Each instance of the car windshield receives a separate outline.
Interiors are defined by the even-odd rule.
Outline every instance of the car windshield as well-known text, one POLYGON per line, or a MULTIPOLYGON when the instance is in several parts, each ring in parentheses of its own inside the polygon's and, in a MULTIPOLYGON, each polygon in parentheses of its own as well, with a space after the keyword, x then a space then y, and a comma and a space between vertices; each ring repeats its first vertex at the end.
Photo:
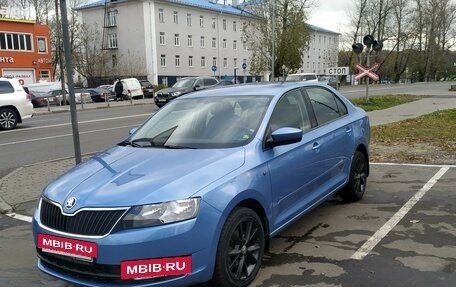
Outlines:
POLYGON ((264 114, 269 104, 271 97, 267 96, 227 96, 225 97, 183 98, 172 102, 160 110, 136 131, 127 141, 129 145, 137 147, 182 148, 226 148, 244 145, 252 140, 262 120, 264 114))
POLYGON ((195 80, 196 79, 192 78, 190 79, 182 79, 176 82, 172 87, 177 88, 187 88, 192 87, 195 80))

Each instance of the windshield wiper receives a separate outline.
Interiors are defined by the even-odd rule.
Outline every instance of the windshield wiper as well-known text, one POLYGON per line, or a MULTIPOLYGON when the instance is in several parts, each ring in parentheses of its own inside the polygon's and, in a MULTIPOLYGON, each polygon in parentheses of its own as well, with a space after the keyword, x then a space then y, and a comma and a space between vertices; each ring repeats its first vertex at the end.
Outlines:
POLYGON ((183 146, 177 145, 164 145, 165 148, 170 149, 196 149, 196 147, 183 146))
POLYGON ((142 146, 128 140, 125 140, 117 144, 119 146, 129 146, 136 147, 140 147, 142 146))

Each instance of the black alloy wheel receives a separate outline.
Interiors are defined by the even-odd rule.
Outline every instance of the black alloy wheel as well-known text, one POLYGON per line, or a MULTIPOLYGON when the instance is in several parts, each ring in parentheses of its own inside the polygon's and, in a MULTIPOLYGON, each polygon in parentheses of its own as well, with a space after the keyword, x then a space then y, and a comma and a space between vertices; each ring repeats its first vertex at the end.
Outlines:
POLYGON ((1 109, 0 110, 0 130, 5 130, 14 129, 16 126, 18 122, 18 116, 14 110, 7 108, 3 108, 1 109))
POLYGON ((214 286, 227 287, 239 287, 248 286, 254 279, 260 268, 264 253, 265 241, 264 229, 261 221, 257 214, 252 210, 248 208, 241 207, 235 209, 228 218, 223 228, 217 252, 216 265, 213 280, 214 286))
POLYGON ((368 164, 365 157, 363 153, 357 150, 354 155, 351 167, 348 184, 345 187, 340 193, 341 198, 345 201, 350 202, 356 201, 360 200, 363 196, 366 189, 367 182, 368 164))

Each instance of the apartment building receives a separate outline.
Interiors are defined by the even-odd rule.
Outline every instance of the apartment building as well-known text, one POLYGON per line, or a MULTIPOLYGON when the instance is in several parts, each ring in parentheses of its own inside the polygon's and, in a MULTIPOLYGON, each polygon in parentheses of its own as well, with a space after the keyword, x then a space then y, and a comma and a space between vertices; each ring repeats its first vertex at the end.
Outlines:
MULTIPOLYGON (((221 0, 180 0, 176 1, 164 0, 100 0, 77 8, 83 23, 99 29, 100 38, 99 47, 108 54, 111 76, 132 76, 140 78, 146 78, 154 84, 172 85, 178 79, 185 76, 206 75, 231 80, 236 74, 237 82, 263 81, 265 75, 253 75, 249 73, 249 59, 250 53, 242 36, 242 28, 246 13, 235 5, 238 1, 233 2, 235 6, 229 5, 221 0)), ((337 66, 338 34, 311 25, 315 32, 311 45, 306 55, 307 59, 303 64, 303 71, 319 71, 332 65, 337 66)))
POLYGON ((16 78, 24 85, 34 83, 43 80, 52 80, 54 75, 54 70, 52 65, 52 61, 49 26, 38 24, 33 21, 4 18, 0 18, 0 76, 16 78))

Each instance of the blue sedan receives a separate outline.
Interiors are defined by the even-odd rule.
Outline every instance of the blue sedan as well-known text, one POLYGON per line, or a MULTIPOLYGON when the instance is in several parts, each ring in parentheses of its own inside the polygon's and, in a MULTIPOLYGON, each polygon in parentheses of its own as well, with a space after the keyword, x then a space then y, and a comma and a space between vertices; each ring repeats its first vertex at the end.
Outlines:
POLYGON ((369 149, 370 131, 369 120, 365 111, 353 105, 336 90, 318 83, 298 82, 236 85, 195 92, 172 101, 131 133, 128 138, 63 174, 44 189, 33 219, 33 232, 37 249, 39 270, 68 282, 86 286, 186 286, 210 281, 210 286, 231 287, 248 286, 254 279, 259 270, 270 239, 296 220, 330 197, 337 195, 345 201, 357 201, 363 197, 369 172, 369 149))

